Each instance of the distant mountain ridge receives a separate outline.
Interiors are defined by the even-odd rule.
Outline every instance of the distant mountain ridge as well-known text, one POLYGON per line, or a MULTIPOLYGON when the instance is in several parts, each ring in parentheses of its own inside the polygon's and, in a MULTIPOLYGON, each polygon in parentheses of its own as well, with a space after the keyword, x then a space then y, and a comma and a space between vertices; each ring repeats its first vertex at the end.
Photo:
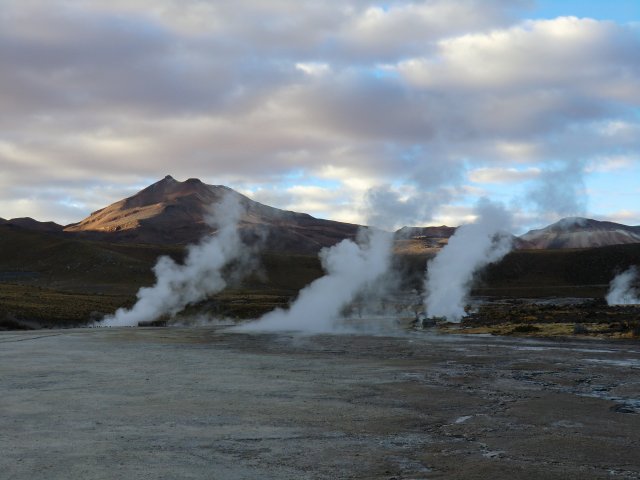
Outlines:
POLYGON ((62 232, 65 226, 63 226, 51 221, 43 222, 38 221, 30 217, 22 217, 6 220, 0 217, 0 225, 5 225, 16 226, 28 230, 43 232, 62 232))
MULTIPOLYGON (((194 178, 181 182, 168 175, 133 195, 94 212, 81 221, 64 227, 53 222, 40 222, 28 217, 8 220, 0 218, 0 224, 34 231, 77 236, 94 240, 125 243, 165 245, 193 243, 212 230, 205 221, 212 205, 217 204, 225 194, 235 195, 247 210, 239 226, 246 241, 264 240, 264 249, 273 252, 299 254, 316 254, 321 248, 333 245, 346 238, 355 238, 361 226, 353 224, 315 218, 308 214, 282 210, 259 203, 223 185, 208 185, 194 178)), ((514 240, 514 249, 562 249, 589 248, 612 245, 640 243, 640 226, 629 226, 613 222, 574 217, 563 219, 546 227, 530 231, 514 240)), ((457 228, 443 225, 435 227, 403 227, 396 232, 396 252, 407 254, 432 254, 446 244, 457 228)))
POLYGON ((568 217, 541 229, 531 230, 519 238, 527 244, 528 248, 539 249, 586 248, 623 244, 640 243, 640 226, 630 226, 608 221, 601 221, 579 217, 568 217))

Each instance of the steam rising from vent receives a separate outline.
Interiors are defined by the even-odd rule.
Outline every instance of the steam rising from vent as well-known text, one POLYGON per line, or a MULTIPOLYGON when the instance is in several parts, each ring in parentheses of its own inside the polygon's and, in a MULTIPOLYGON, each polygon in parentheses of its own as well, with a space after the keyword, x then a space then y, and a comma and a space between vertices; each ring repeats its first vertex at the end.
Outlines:
POLYGON ((634 283, 637 283, 640 279, 640 275, 637 267, 633 266, 622 273, 618 275, 611 281, 609 291, 606 297, 607 305, 619 305, 640 304, 640 291, 634 287, 634 283))
POLYGON ((571 162, 559 168, 543 171, 538 179, 534 188, 528 193, 527 198, 536 206, 539 213, 544 214, 554 213, 563 217, 579 215, 584 215, 586 210, 585 199, 584 166, 582 162, 571 162))
POLYGON ((475 209, 477 218, 474 223, 461 226, 449 240, 448 243, 428 265, 425 282, 425 309, 428 317, 444 317, 451 322, 459 322, 465 314, 464 308, 471 286, 474 274, 487 265, 501 259, 512 249, 512 237, 507 232, 511 223, 511 216, 502 206, 485 199, 481 199, 475 209))
POLYGON ((114 315, 105 317, 101 325, 108 326, 135 326, 140 322, 155 320, 164 315, 173 316, 188 305, 201 300, 224 289, 227 285, 222 270, 232 262, 239 262, 239 266, 246 267, 245 257, 248 250, 239 235, 237 226, 244 209, 235 195, 227 194, 217 206, 214 214, 205 220, 209 225, 218 227, 217 235, 204 238, 199 244, 189 246, 187 256, 183 264, 178 264, 168 257, 160 257, 153 269, 156 276, 155 286, 141 288, 137 294, 138 301, 130 310, 118 309, 114 315))
POLYGON ((418 192, 403 199, 401 193, 386 185, 370 188, 365 194, 364 202, 366 207, 364 211, 367 216, 367 224, 386 229, 395 229, 407 225, 413 225, 417 222, 430 220, 436 207, 451 199, 451 193, 443 188, 418 192))
POLYGON ((334 330, 341 311, 353 301, 357 294, 372 284, 389 269, 393 236, 387 232, 376 230, 361 231, 357 243, 350 240, 344 240, 330 248, 323 249, 320 253, 320 258, 326 274, 303 289, 296 300, 288 310, 278 309, 268 313, 258 320, 238 327, 242 331, 273 331, 292 330, 308 332, 325 332, 334 330))

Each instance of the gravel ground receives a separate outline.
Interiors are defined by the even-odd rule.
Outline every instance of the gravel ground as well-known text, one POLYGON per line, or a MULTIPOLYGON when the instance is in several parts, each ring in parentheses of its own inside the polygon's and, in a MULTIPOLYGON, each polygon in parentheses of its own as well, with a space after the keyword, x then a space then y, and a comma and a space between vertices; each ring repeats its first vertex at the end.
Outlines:
POLYGON ((334 335, 240 334, 212 328, 129 328, 0 333, 0 479, 343 479, 640 479, 640 344, 630 342, 547 340, 439 335, 421 332, 388 335, 334 335))

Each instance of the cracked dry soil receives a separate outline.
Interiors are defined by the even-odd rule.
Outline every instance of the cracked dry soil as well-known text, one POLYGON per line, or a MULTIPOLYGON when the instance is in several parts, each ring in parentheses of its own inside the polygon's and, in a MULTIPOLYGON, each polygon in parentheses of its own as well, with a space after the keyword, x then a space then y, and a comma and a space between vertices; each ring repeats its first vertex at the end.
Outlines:
POLYGON ((34 333, 0 333, 0 477, 4 479, 349 479, 640 479, 640 344, 620 341, 578 341, 456 336, 400 332, 395 335, 335 335, 239 334, 211 328, 65 330, 34 333))

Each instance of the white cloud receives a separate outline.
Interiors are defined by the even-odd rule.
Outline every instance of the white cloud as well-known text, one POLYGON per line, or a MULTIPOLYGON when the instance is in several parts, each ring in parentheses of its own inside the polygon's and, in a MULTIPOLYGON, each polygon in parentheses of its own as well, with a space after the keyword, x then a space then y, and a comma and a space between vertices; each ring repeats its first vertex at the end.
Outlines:
POLYGON ((632 168, 635 165, 639 163, 638 161, 640 157, 636 156, 634 157, 623 155, 615 155, 611 156, 607 156, 595 158, 591 162, 586 168, 586 172, 591 173, 595 172, 602 173, 608 173, 632 168))
POLYGON ((604 137, 608 137, 614 141, 622 143, 628 143, 637 140, 640 136, 640 123, 627 121, 617 119, 615 120, 606 120, 602 122, 598 122, 595 126, 596 132, 604 137))
POLYGON ((362 223, 362 218, 353 203, 354 194, 347 186, 343 186, 331 189, 312 185, 295 185, 285 188, 264 187, 241 189, 242 193, 259 202, 287 210, 307 213, 319 218, 327 218, 355 223, 362 223))
MULTIPOLYGON (((441 0, 422 2, 392 2, 384 7, 377 5, 370 5, 358 12, 349 24, 349 30, 345 33, 346 43, 361 54, 384 59, 403 57, 414 52, 422 52, 430 48, 430 44, 442 38, 502 25, 512 18, 509 10, 504 8, 505 2, 490 0, 479 1, 475 0, 463 0, 454 2, 441 0)), ((511 2, 513 6, 521 2, 511 2)))
POLYGON ((438 226, 444 225, 455 226, 466 223, 472 223, 475 219, 474 210, 472 206, 456 205, 444 205, 434 217, 429 225, 438 226))
POLYGON ((520 182, 536 178, 541 174, 541 169, 534 167, 523 169, 493 167, 495 168, 484 167, 469 171, 469 178, 472 182, 479 183, 507 183, 520 182))
MULTIPOLYGON (((617 89, 625 90, 619 80, 625 83, 631 92, 637 92, 634 80, 638 74, 633 65, 639 58, 638 48, 640 41, 636 27, 584 18, 562 17, 557 19, 529 21, 510 28, 460 36, 441 40, 435 56, 411 58, 398 63, 397 70, 413 84, 423 87, 435 87, 446 85, 456 88, 476 90, 497 89, 507 93, 511 90, 535 89, 539 90, 557 87, 567 88, 569 82, 573 82, 572 86, 581 90, 608 95, 617 89), (613 73, 621 75, 620 79, 612 77, 613 73)), ((626 99, 638 101, 637 97, 626 99)))
POLYGON ((328 164, 320 166, 314 173, 317 177, 324 180, 330 180, 338 182, 345 185, 355 193, 360 194, 377 184, 376 178, 357 168, 346 165, 342 166, 328 164))
POLYGON ((595 218, 601 220, 612 221, 618 223, 634 226, 640 226, 640 210, 619 210, 617 211, 609 212, 605 215, 595 215, 595 218))
POLYGON ((534 142, 514 141, 498 141, 495 145, 496 151, 500 156, 514 162, 527 162, 536 159, 539 154, 539 148, 534 142))
POLYGON ((296 63, 295 67, 306 74, 312 76, 321 76, 326 74, 330 72, 330 67, 327 63, 313 62, 300 62, 296 63))

